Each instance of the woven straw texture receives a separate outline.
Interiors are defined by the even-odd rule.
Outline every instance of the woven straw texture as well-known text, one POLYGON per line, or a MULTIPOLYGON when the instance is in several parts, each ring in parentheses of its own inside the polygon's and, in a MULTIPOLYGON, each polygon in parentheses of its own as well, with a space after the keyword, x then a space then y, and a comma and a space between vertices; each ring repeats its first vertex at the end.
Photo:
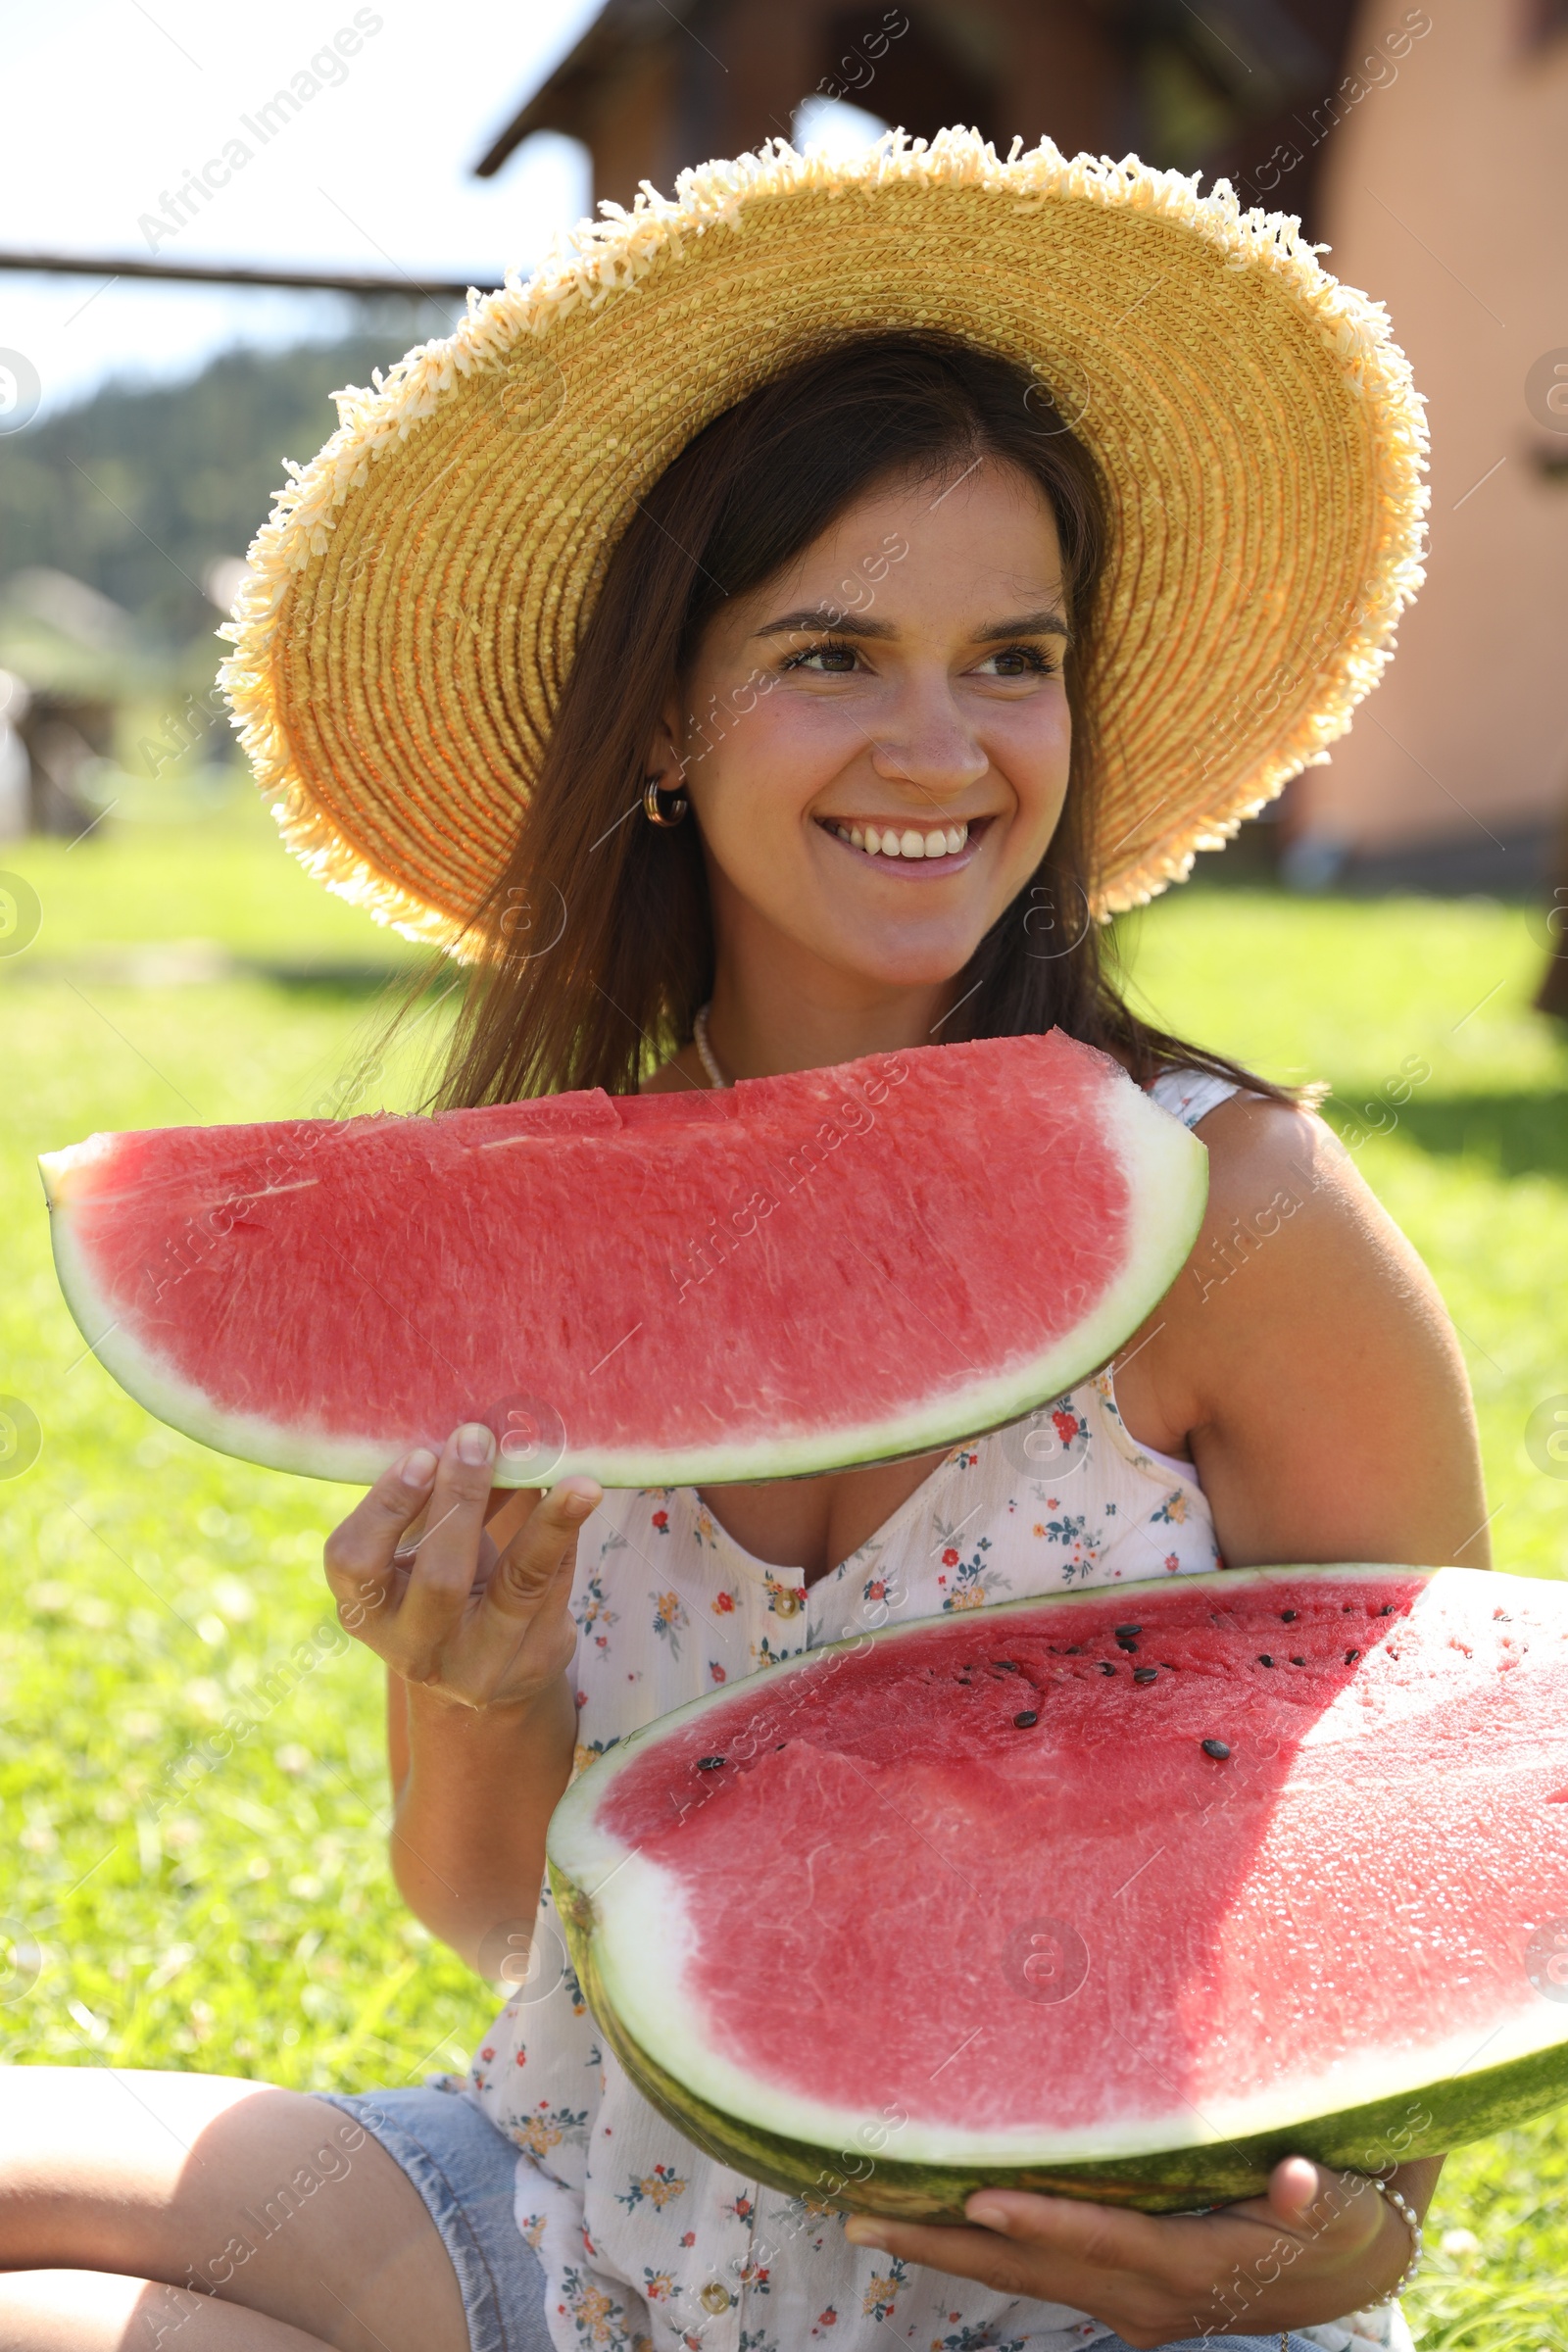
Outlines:
POLYGON ((821 336, 902 326, 941 327, 1032 368, 1100 463, 1112 500, 1113 544, 1092 698, 1103 746, 1096 914, 1134 906, 1185 872, 1340 734, 1382 668, 1400 611, 1420 583, 1425 432, 1421 406, 1382 308, 1331 278, 1289 218, 1240 211, 1226 182, 1200 198, 1194 177, 1041 148, 1003 160, 970 132, 908 144, 899 133, 848 164, 783 146, 682 174, 673 202, 646 189, 631 214, 605 206, 527 281, 477 299, 451 339, 418 347, 370 389, 339 393, 340 428, 309 467, 296 467, 253 548, 222 674, 246 751, 291 847, 325 883, 412 937, 451 948, 507 857, 598 579, 637 499, 704 425, 821 336))

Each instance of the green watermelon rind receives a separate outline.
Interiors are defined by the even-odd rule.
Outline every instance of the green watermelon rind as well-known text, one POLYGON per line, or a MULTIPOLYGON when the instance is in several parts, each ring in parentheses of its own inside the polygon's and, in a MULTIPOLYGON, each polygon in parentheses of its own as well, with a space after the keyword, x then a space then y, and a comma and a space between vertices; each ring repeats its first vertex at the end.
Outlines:
MULTIPOLYGON (((559 1804, 549 1832, 549 1881, 584 1997, 612 2048, 650 2102, 692 2141, 719 2162, 779 2189, 850 2210, 913 2220, 962 2220, 965 2198, 984 2185, 1030 2189, 1162 2212, 1229 2202, 1262 2193, 1274 2163, 1299 2153, 1338 2170, 1377 2172, 1508 2130, 1568 2098, 1568 2003, 1536 2002, 1527 2047, 1502 2025, 1476 2048, 1477 2060, 1500 2038, 1517 2046, 1490 2066, 1467 2063, 1446 2074, 1422 2075, 1416 2053, 1407 2079, 1328 2113, 1260 2111, 1255 2129, 1219 2130, 1199 2120, 1186 2139, 1156 2124, 1133 2133, 1152 2142, 1100 2157, 1066 2143, 1021 2160, 970 2151, 951 2163, 927 2154, 909 2160, 885 2152, 900 2136, 893 2128, 868 2127, 875 2146, 814 2139, 721 2107, 676 2077, 627 2027, 611 1992, 595 1893, 621 1865, 615 1846, 591 1820, 609 1782, 647 1741, 667 1736, 683 1719, 711 1709, 715 1694, 704 1694, 625 1739, 582 1772, 559 1804)), ((1237 1591, 1314 1575, 1377 1583, 1477 1574, 1376 1562, 1229 1571, 1183 1579, 1183 1590, 1237 1591)), ((768 1684, 883 1641, 952 1622, 938 1616, 896 1625, 818 1648, 771 1672, 768 1684)), ((996 1605, 983 1613, 988 1624, 1084 1601, 1088 1592, 1068 1592, 996 1605)), ((1531 1580, 1497 1574, 1487 1578, 1503 1601, 1511 1588, 1533 1589, 1531 1580)))
POLYGON ((606 1996, 579 1890, 551 1865, 552 1890, 584 1998, 615 2055, 649 2102, 687 2138, 718 2163, 788 2194, 849 2211, 911 2221, 962 2222, 967 2198, 984 2187, 1028 2190, 1163 2214, 1234 2202, 1263 2194, 1274 2164, 1299 2154, 1337 2171, 1375 2174, 1509 2130, 1568 2098, 1568 2041, 1547 2051, 1285 2128, 1193 2147, 1175 2147, 1141 2156, 1049 2166, 903 2162, 883 2151, 898 2138, 893 2128, 876 2127, 862 2149, 809 2143, 746 2124, 685 2089, 624 2032, 606 1996))
MULTIPOLYGON (((914 1455, 1004 1426, 1071 1389, 1110 1359, 1177 1279, 1201 1226, 1207 1196, 1207 1153, 1196 1136, 1126 1079, 1108 1090, 1098 1106, 1129 1183, 1127 1232, 1146 1237, 1090 1313, 1036 1356, 1001 1374, 922 1398, 885 1421, 751 1443, 653 1449, 565 1445, 546 1474, 552 1483, 571 1475, 591 1475, 608 1489, 670 1489, 807 1476, 914 1455)), ((40 1158, 55 1262, 63 1296, 88 1347, 111 1376, 156 1417, 218 1452, 300 1475, 358 1485, 371 1485, 411 1444, 443 1440, 445 1432, 412 1433, 395 1446, 383 1438, 329 1433, 220 1408, 142 1345, 105 1300, 72 1222, 74 1180, 118 1140, 96 1137, 40 1158)), ((540 1468, 499 1458, 492 1475, 499 1486, 540 1484, 540 1468)))

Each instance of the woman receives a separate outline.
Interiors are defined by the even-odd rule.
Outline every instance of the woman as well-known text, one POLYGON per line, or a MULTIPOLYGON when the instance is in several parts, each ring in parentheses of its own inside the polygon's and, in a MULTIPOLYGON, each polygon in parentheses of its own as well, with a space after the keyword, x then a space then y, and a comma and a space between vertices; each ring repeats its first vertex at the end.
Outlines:
POLYGON ((326 1569, 344 1622, 388 1662, 397 1880, 415 1911, 514 1995, 462 2083, 326 2100, 227 2082, 24 2070, 8 2083, 0 2346, 363 2347, 650 2346, 798 2352, 814 2339, 1061 2352, 1069 2345, 1407 2343, 1387 2298, 1409 2271, 1438 2159, 1369 2181, 1290 2158, 1247 2205, 1163 2220, 1014 2192, 978 2194, 961 2229, 850 2221, 728 2175, 662 2123, 600 2049, 539 1891, 547 1821, 578 1759, 714 1683, 852 1630, 870 1593, 894 1617, 1062 1585, 1298 1559, 1476 1560, 1485 1511, 1458 1351, 1428 1278, 1318 1121, 1276 1088, 1136 1019, 1102 966, 1093 917, 1151 894, 1344 725, 1418 575, 1420 416, 1378 313, 1326 278, 1291 231, 1140 167, 996 158, 956 134, 836 172, 784 152, 687 177, 678 207, 643 206, 365 396, 260 541, 229 682, 288 835, 321 873, 476 966, 443 1099, 476 1103, 567 1086, 697 1088, 954 1039, 1062 1027, 1114 1055, 1209 1148, 1211 1202, 1190 1268, 1108 1371, 1072 1393, 1074 1507, 1050 1529, 1009 1509, 1030 1476, 1017 1429, 912 1461, 771 1485, 606 1496, 589 1481, 492 1494, 493 1434, 475 1423, 390 1470, 331 1538, 326 1569))

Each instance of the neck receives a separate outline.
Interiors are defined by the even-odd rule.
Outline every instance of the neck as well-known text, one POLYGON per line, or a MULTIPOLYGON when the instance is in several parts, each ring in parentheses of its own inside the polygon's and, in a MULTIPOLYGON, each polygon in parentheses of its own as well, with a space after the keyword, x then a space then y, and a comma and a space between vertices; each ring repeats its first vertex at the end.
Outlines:
POLYGON ((774 1075, 833 1065, 866 1055, 953 1041, 944 1018, 963 992, 956 981, 901 986, 863 982, 856 976, 818 971, 808 974, 752 973, 721 955, 709 1014, 709 1041, 727 1080, 774 1075))

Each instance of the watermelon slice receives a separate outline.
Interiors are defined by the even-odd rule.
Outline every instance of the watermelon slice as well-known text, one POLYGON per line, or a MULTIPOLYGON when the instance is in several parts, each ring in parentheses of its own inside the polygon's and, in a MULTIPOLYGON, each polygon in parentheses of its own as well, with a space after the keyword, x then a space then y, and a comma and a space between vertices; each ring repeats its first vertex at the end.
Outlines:
POLYGON ((1495 2132, 1568 2096, 1568 1588, 1509 1576, 1371 1566, 1255 1570, 1051 1597, 905 1625, 818 1650, 659 1719, 587 1768, 558 1807, 548 1838, 552 1886, 591 2011, 633 2078, 688 2136, 748 2178, 867 2211, 951 2220, 982 2183, 1071 2192, 1161 2211, 1252 2195, 1287 2152, 1368 2172, 1495 2132))
POLYGON ((1207 1178, 1203 1148, 1105 1057, 1055 1033, 893 1054, 710 1092, 613 1099, 596 1091, 426 1118, 377 1117, 99 1136, 42 1161, 60 1281, 82 1333, 120 1383, 163 1419, 222 1451, 310 1475, 369 1482, 405 1449, 477 1418, 497 1428, 504 1485, 586 1470, 612 1487, 763 1479, 926 1450, 1019 1416, 1087 1375, 1118 1348, 1174 1280, 1200 1224, 1207 1178))

